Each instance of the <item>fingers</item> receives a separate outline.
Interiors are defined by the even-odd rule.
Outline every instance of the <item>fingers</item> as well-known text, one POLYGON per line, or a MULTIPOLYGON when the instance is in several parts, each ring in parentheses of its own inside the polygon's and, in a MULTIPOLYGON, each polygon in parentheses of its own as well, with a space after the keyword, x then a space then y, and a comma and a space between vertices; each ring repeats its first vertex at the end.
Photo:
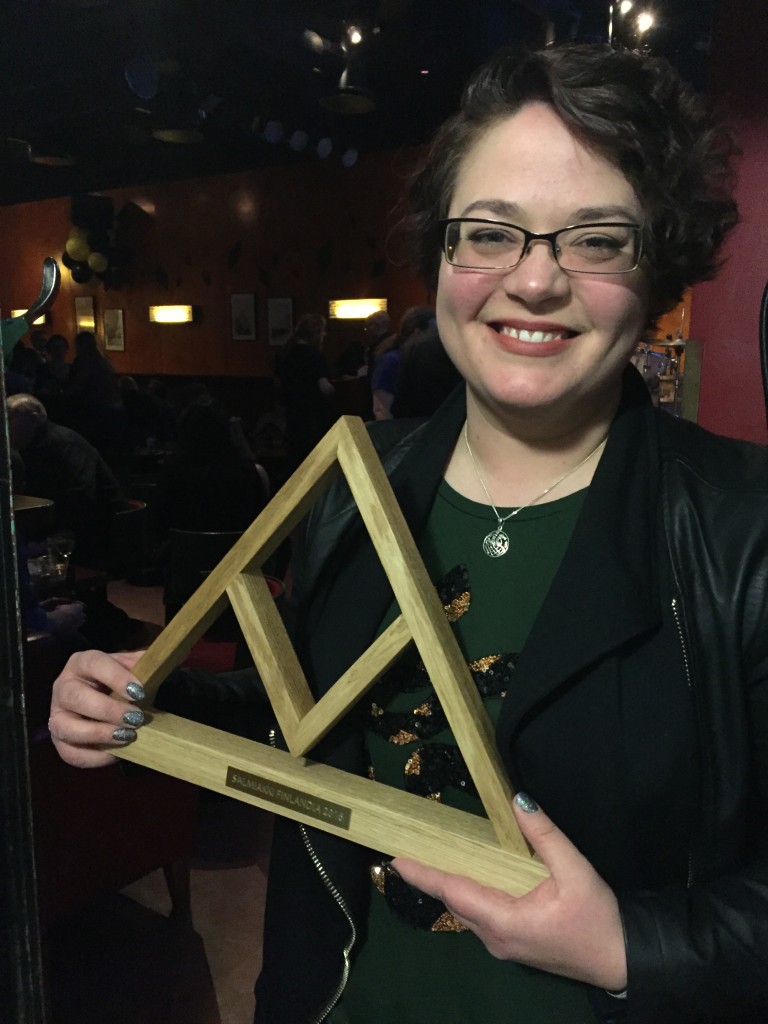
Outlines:
POLYGON ((549 870, 552 877, 564 882, 575 872, 582 871, 587 860, 544 812, 533 799, 524 793, 519 793, 514 798, 513 805, 515 816, 525 839, 529 842, 534 851, 549 870))
POLYGON ((70 763, 81 767, 107 764, 114 760, 108 749, 123 746, 136 739, 136 730, 144 721, 143 712, 135 704, 144 697, 144 691, 130 671, 130 659, 119 659, 94 650, 74 655, 54 684, 49 725, 52 738, 61 756, 70 763))

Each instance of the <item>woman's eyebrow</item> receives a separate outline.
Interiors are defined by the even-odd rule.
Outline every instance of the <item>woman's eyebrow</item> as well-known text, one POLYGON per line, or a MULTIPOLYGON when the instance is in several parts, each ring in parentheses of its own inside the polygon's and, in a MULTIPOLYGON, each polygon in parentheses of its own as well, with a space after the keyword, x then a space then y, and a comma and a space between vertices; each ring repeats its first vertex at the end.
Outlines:
MULTIPOLYGON (((638 219, 637 212, 624 205, 605 205, 601 206, 585 206, 574 211, 563 220, 566 225, 613 219, 635 223, 638 219)), ((473 201, 463 209, 461 216, 465 217, 481 212, 500 218, 513 221, 522 215, 522 210, 519 204, 508 200, 487 198, 473 201)))
POLYGON ((480 211, 489 212, 498 217, 503 218, 512 218, 520 215, 521 209, 517 203, 499 199, 481 199, 474 201, 464 208, 462 212, 462 216, 467 216, 474 212, 480 211))
POLYGON ((638 218, 637 213, 625 206, 619 205, 610 205, 606 206, 595 206, 583 207, 572 213, 569 219, 569 223, 579 223, 604 220, 610 218, 635 223, 638 218))

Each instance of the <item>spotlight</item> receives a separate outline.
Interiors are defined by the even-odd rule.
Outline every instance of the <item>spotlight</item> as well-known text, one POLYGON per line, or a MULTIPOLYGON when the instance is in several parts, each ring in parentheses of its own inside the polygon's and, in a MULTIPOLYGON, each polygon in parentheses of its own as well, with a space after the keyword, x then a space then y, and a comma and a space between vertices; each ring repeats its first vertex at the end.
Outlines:
POLYGON ((636 26, 638 34, 643 34, 647 31, 652 28, 655 23, 653 15, 647 12, 640 13, 636 20, 636 26))
POLYGON ((292 134, 289 140, 289 148, 295 152, 300 152, 304 150, 308 143, 308 136, 306 132, 302 130, 295 130, 292 134))
POLYGON ((282 139, 284 130, 283 126, 280 122, 273 120, 267 122, 264 128, 263 135, 265 140, 273 144, 277 143, 282 139))

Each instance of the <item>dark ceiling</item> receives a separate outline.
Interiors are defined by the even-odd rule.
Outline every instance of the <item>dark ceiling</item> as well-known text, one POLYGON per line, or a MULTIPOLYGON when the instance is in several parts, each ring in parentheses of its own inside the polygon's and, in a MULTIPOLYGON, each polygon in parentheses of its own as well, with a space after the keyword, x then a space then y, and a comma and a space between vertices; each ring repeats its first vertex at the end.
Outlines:
MULTIPOLYGON (((359 153, 423 141, 456 103, 464 80, 472 68, 505 43, 543 43, 547 37, 607 40, 610 0, 212 0, 0 0, 0 205, 153 181, 195 177, 286 161, 318 159, 318 142, 327 159, 341 159, 351 148, 359 153), (346 48, 355 55, 349 74, 366 73, 362 91, 376 106, 367 112, 331 111, 321 102, 336 97, 346 58, 341 45, 349 23, 361 25, 364 42, 346 48), (151 132, 182 112, 195 119, 201 142, 182 145, 159 141, 151 132)), ((713 0, 666 0, 663 23, 645 38, 656 49, 669 55, 692 79, 703 76, 713 0)), ((617 8, 613 25, 616 40, 625 29, 617 8)), ((359 104, 361 92, 350 93, 346 104, 359 104)), ((635 0, 634 11, 648 4, 635 0)))

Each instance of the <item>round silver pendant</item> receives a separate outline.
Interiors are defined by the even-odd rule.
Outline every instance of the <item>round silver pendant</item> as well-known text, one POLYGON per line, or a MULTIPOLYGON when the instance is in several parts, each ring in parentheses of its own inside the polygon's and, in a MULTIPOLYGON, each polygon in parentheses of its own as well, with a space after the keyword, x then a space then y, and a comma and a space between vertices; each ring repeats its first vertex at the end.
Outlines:
POLYGON ((483 546, 484 553, 490 557, 497 558, 506 554, 509 548, 509 538, 502 528, 500 527, 490 532, 484 539, 483 546))

